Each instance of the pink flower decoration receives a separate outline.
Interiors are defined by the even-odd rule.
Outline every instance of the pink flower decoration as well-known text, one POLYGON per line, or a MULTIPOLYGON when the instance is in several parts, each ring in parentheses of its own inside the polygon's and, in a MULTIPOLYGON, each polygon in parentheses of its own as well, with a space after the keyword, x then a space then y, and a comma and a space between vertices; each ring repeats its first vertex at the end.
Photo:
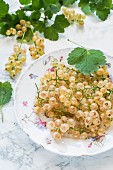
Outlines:
POLYGON ((27 101, 23 101, 22 103, 24 107, 27 107, 28 106, 28 102, 27 101))
POLYGON ((92 141, 88 146, 88 148, 91 148, 92 144, 92 141))
POLYGON ((50 68, 46 71, 54 72, 55 69, 52 67, 53 68, 50 68))
POLYGON ((39 123, 37 124, 43 127, 47 126, 46 125, 46 122, 42 122, 41 118, 40 120, 39 118, 37 123, 39 123))
POLYGON ((63 56, 60 57, 60 63, 63 59, 63 56))

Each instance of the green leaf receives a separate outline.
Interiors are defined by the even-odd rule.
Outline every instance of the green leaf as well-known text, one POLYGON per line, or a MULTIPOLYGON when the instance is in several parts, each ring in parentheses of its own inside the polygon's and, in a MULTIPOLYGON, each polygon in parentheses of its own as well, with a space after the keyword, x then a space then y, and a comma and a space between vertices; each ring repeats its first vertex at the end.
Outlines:
POLYGON ((50 10, 51 10, 53 14, 59 12, 61 8, 61 6, 59 2, 54 3, 56 4, 51 4, 50 6, 50 10))
POLYGON ((24 11, 33 11, 33 6, 31 5, 26 5, 22 8, 23 10, 24 11))
POLYGON ((68 64, 73 65, 75 65, 76 69, 80 70, 80 72, 86 75, 89 75, 93 73, 98 70, 99 66, 102 66, 106 64, 106 58, 103 53, 99 50, 93 50, 95 49, 89 50, 88 50, 84 48, 75 48, 69 55, 68 59, 66 60, 68 60, 68 64))
POLYGON ((9 27, 16 27, 14 26, 20 22, 20 21, 19 17, 15 14, 13 14, 11 15, 12 19, 12 22, 10 24, 11 26, 9 27))
POLYGON ((62 13, 61 15, 57 15, 55 19, 55 21, 53 26, 56 31, 57 29, 57 32, 62 33, 64 32, 64 28, 68 27, 70 25, 68 21, 62 13))
POLYGON ((38 11, 33 11, 31 14, 30 19, 31 23, 34 22, 38 21, 41 15, 42 14, 38 11))
POLYGON ((50 19, 51 19, 53 15, 52 11, 50 10, 46 10, 45 12, 45 16, 49 17, 47 18, 50 19))
POLYGON ((43 0, 32 0, 32 7, 35 9, 41 9, 43 6, 43 0))
POLYGON ((42 21, 38 21, 34 23, 33 24, 35 30, 40 32, 40 33, 44 32, 45 27, 45 23, 42 21))
POLYGON ((28 15, 27 17, 25 13, 25 12, 21 10, 17 10, 16 12, 17 16, 19 19, 19 20, 23 19, 28 21, 29 19, 28 15))
POLYGON ((110 10, 109 9, 106 9, 102 10, 96 10, 96 14, 101 20, 105 21, 110 13, 110 10))
POLYGON ((0 0, 0 18, 4 16, 6 15, 4 14, 7 14, 9 10, 9 5, 7 4, 2 0, 0 0))
POLYGON ((53 15, 54 14, 55 14, 60 11, 61 7, 60 3, 56 2, 55 4, 51 4, 46 7, 45 10, 45 16, 49 17, 47 18, 50 19, 51 19, 53 15))
POLYGON ((0 27, 3 27, 4 23, 2 22, 0 22, 0 27))
POLYGON ((93 14, 96 10, 96 5, 94 3, 90 3, 90 9, 93 14))
POLYGON ((113 10, 113 3, 111 9, 113 10))
POLYGON ((79 4, 79 8, 80 6, 82 10, 86 15, 90 15, 91 14, 91 10, 89 4, 89 0, 80 0, 79 4))
POLYGON ((13 90, 11 85, 10 82, 3 82, 5 83, 0 82, 0 106, 2 106, 6 104, 10 101, 12 94, 12 90, 13 90))
POLYGON ((78 0, 62 0, 62 4, 65 6, 69 6, 76 2, 78 0))
POLYGON ((27 5, 32 1, 30 0, 19 0, 19 2, 23 5, 27 5))
POLYGON ((0 30, 0 34, 5 35, 6 35, 6 32, 10 27, 6 24, 2 26, 0 30))
POLYGON ((102 9, 100 10, 104 9, 108 9, 112 8, 112 0, 98 0, 96 6, 97 4, 97 9, 102 9))
POLYGON ((5 16, 0 19, 0 23, 1 22, 11 23, 12 22, 12 18, 10 14, 6 14, 5 16))
POLYGON ((86 49, 77 47, 78 48, 76 48, 69 54, 68 61, 69 64, 72 65, 77 64, 75 63, 79 62, 79 60, 80 60, 82 55, 86 52, 86 49))
POLYGON ((52 26, 48 27, 45 28, 44 33, 45 38, 47 38, 53 41, 59 40, 58 39, 58 34, 56 30, 54 29, 53 24, 52 26))
POLYGON ((28 27, 26 34, 25 32, 24 40, 27 40, 25 41, 30 42, 32 40, 33 34, 32 30, 29 28, 28 27))
POLYGON ((80 0, 79 5, 84 13, 87 15, 91 14, 91 13, 96 11, 96 15, 102 20, 105 21, 108 17, 109 13, 110 15, 110 11, 112 8, 112 0, 80 0))
POLYGON ((49 5, 52 4, 58 3, 60 1, 58 0, 43 0, 44 2, 45 3, 49 5))

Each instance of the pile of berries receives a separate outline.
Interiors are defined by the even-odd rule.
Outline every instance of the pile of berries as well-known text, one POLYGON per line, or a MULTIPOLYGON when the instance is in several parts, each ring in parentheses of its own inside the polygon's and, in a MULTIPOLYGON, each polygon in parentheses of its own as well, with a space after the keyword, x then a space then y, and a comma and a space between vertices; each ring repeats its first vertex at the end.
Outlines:
POLYGON ((22 68, 22 67, 26 61, 26 49, 22 48, 17 44, 15 45, 14 46, 14 50, 13 48, 14 51, 11 55, 8 60, 8 63, 6 63, 5 68, 6 71, 9 72, 9 73, 12 78, 16 78, 14 77, 19 74, 21 72, 22 68))
POLYGON ((34 45, 31 45, 29 48, 30 54, 33 59, 36 59, 40 57, 40 56, 44 54, 44 38, 40 38, 38 37, 38 33, 34 33, 32 39, 34 43, 34 45))
POLYGON ((47 124, 47 127, 50 131, 54 139, 59 139, 64 136, 69 137, 76 139, 85 139, 91 137, 101 136, 105 134, 106 129, 110 127, 111 122, 113 119, 113 84, 110 79, 106 66, 100 67, 97 72, 96 72, 90 76, 82 74, 75 68, 66 67, 63 63, 56 63, 58 62, 52 64, 52 71, 50 70, 41 78, 40 87, 38 90, 38 94, 36 97, 34 104, 34 111, 40 118, 43 113, 50 120, 47 124))
POLYGON ((75 22, 79 24, 80 25, 84 25, 84 19, 87 17, 84 15, 76 13, 73 9, 69 9, 65 7, 62 7, 62 11, 66 18, 67 18, 69 22, 75 22))
POLYGON ((30 21, 20 20, 20 23, 15 26, 15 28, 10 28, 10 29, 6 31, 6 35, 8 36, 13 35, 17 35, 17 37, 22 37, 25 32, 27 32, 28 28, 30 28, 31 24, 30 21))

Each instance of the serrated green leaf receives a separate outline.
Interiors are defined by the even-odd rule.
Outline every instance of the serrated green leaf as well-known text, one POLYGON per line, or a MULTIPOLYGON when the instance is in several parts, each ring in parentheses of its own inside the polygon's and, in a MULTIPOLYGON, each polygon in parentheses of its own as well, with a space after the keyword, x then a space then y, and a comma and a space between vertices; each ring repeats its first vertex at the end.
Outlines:
POLYGON ((60 3, 58 2, 54 3, 56 4, 51 4, 50 6, 50 10, 51 10, 53 14, 55 14, 60 11, 61 7, 60 3))
POLYGON ((19 2, 23 5, 27 5, 32 1, 30 0, 19 0, 19 2))
POLYGON ((110 10, 109 9, 106 9, 102 10, 96 10, 96 14, 101 20, 105 21, 110 13, 110 10))
POLYGON ((8 82, 3 82, 5 83, 0 82, 0 106, 2 106, 6 104, 10 101, 12 94, 12 87, 10 83, 8 82))
POLYGON ((44 31, 44 35, 46 39, 47 38, 50 40, 54 41, 58 40, 58 34, 56 30, 55 30, 53 26, 49 26, 51 27, 46 27, 44 31))
POLYGON ((75 48, 69 55, 68 59, 66 60, 68 60, 68 64, 72 65, 76 65, 75 66, 79 71, 80 69, 80 72, 86 75, 89 75, 93 73, 98 70, 99 66, 102 66, 106 64, 106 59, 103 53, 99 50, 87 50, 83 48, 75 48))
POLYGON ((49 5, 52 4, 54 4, 60 1, 58 0, 43 0, 44 2, 45 3, 49 5))
POLYGON ((2 26, 0 30, 0 34, 5 35, 6 35, 6 32, 10 27, 6 24, 2 26))
POLYGON ((19 19, 19 20, 23 19, 28 21, 29 19, 28 15, 27 17, 25 13, 25 12, 21 10, 17 10, 16 12, 17 16, 19 19))
POLYGON ((68 21, 62 13, 61 15, 57 15, 55 19, 55 21, 53 25, 54 29, 58 31, 56 32, 63 33, 64 31, 64 29, 70 25, 68 21))
POLYGON ((2 0, 0 0, 0 18, 4 16, 6 15, 4 14, 7 14, 9 10, 9 5, 7 4, 2 0))
POLYGON ((11 23, 12 22, 12 18, 10 14, 6 14, 5 16, 0 19, 0 23, 1 22, 11 23))
POLYGON ((45 23, 42 21, 38 21, 34 23, 33 24, 35 30, 40 32, 40 33, 44 32, 45 27, 45 23))
POLYGON ((79 63, 79 59, 80 60, 82 55, 85 53, 86 53, 86 49, 78 47, 74 49, 69 55, 68 60, 68 64, 73 65, 77 63, 78 61, 79 63))
POLYGON ((90 4, 90 9, 93 14, 96 10, 96 7, 94 3, 90 3, 89 6, 90 4))
POLYGON ((86 15, 90 15, 91 13, 90 5, 89 4, 89 0, 80 0, 79 4, 79 8, 80 6, 82 10, 86 15))
POLYGON ((62 4, 65 6, 69 6, 76 2, 78 0, 62 0, 62 4))
POLYGON ((111 9, 113 10, 113 3, 111 9))
POLYGON ((41 9, 43 6, 43 0, 32 0, 32 7, 35 9, 41 9))
POLYGON ((23 10, 24 11, 33 11, 33 6, 31 5, 26 5, 22 8, 23 10))
POLYGON ((98 0, 96 5, 97 7, 97 9, 102 9, 100 10, 104 9, 108 9, 112 8, 112 0, 98 0))
POLYGON ((91 13, 96 11, 96 15, 102 20, 104 20, 102 21, 106 20, 109 14, 111 9, 112 9, 112 0, 80 0, 79 5, 84 13, 87 15, 91 14, 91 13))
POLYGON ((33 11, 31 14, 30 19, 31 23, 38 21, 41 15, 42 14, 38 11, 33 11))
MULTIPOLYGON (((60 11, 61 7, 60 3, 58 2, 53 3, 55 4, 46 4, 45 12, 45 16, 47 16, 49 20, 50 19, 51 19, 53 15, 54 14, 55 14, 60 11)), ((47 2, 46 1, 46 3, 47 3, 47 2)))
POLYGON ((45 16, 49 18, 47 19, 51 19, 53 15, 52 11, 50 10, 46 10, 45 12, 45 16))
POLYGON ((20 19, 19 18, 16 14, 12 14, 11 16, 12 18, 11 27, 15 27, 15 25, 19 23, 20 19))
POLYGON ((2 22, 0 22, 0 30, 1 28, 2 26, 3 28, 4 23, 2 22))

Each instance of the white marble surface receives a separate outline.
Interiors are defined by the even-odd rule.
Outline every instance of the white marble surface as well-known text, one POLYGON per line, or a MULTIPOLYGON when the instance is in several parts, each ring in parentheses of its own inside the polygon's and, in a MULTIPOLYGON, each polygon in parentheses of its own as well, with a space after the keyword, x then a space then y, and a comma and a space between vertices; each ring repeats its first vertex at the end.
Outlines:
MULTIPOLYGON (((13 96, 11 102, 4 107, 3 110, 5 121, 3 124, 0 117, 0 170, 92 170, 113 170, 113 149, 105 153, 95 156, 70 157, 66 157, 57 155, 49 152, 32 142, 26 134, 22 130, 17 123, 13 109, 13 96)), ((48 40, 45 40, 45 53, 61 48, 75 45, 67 42, 68 38, 76 42, 89 48, 97 48, 107 53, 112 56, 113 54, 113 13, 109 16, 108 21, 102 22, 93 16, 87 17, 86 22, 84 27, 82 28, 76 25, 70 27, 66 29, 65 34, 61 35, 59 41, 55 42, 52 42, 48 40)), ((9 80, 12 84, 14 88, 16 81, 11 80, 4 70, 4 66, 9 56, 12 51, 15 40, 12 38, 7 38, 1 37, 0 40, 0 81, 4 81, 9 80)), ((7 0, 7 2, 12 4, 11 11, 14 11, 17 6, 16 0, 12 2, 12 0, 7 0)), ((29 54, 28 55, 27 62, 26 66, 30 64, 31 60, 29 54)))

